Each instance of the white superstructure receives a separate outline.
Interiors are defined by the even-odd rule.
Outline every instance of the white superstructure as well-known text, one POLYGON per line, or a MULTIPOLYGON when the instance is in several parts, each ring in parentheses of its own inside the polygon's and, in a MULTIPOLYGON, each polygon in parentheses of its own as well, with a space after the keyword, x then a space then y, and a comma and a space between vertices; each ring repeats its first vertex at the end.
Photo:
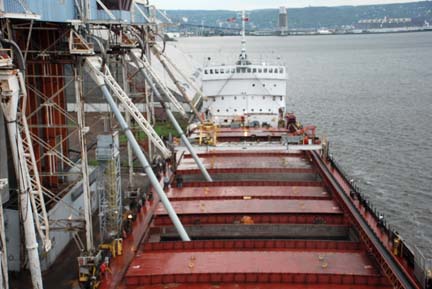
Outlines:
POLYGON ((229 126, 233 123, 243 123, 250 126, 265 126, 278 127, 279 120, 283 120, 285 111, 287 76, 285 66, 262 64, 253 64, 248 60, 245 47, 246 43, 245 38, 245 16, 243 12, 242 18, 243 28, 242 50, 239 59, 234 66, 209 66, 204 68, 202 80, 203 93, 207 96, 202 108, 202 112, 206 114, 207 118, 221 126, 229 126))

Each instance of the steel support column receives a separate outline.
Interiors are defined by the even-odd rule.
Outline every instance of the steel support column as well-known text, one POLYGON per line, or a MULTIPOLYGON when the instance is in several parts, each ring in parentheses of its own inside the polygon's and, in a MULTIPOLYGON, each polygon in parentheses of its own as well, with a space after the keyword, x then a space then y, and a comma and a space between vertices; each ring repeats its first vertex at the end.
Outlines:
MULTIPOLYGON (((134 185, 133 174, 134 176, 133 157, 133 153, 132 148, 130 142, 128 142, 127 145, 128 164, 129 178, 129 187, 133 187, 134 185)), ((126 62, 124 57, 122 57, 121 59, 122 75, 122 79, 123 89, 129 96, 130 90, 128 81, 127 66, 127 62, 126 62)), ((126 110, 125 115, 126 121, 128 126, 131 127, 131 117, 130 113, 126 110)))
POLYGON ((94 247, 92 219, 91 193, 90 188, 88 172, 88 163, 87 152, 86 135, 84 109, 84 101, 82 97, 83 90, 82 89, 82 70, 79 64, 76 64, 73 68, 74 78, 75 94, 77 111, 77 115, 78 135, 80 144, 81 154, 81 164, 82 182, 84 198, 84 214, 86 234, 86 248, 88 252, 93 251, 94 247))

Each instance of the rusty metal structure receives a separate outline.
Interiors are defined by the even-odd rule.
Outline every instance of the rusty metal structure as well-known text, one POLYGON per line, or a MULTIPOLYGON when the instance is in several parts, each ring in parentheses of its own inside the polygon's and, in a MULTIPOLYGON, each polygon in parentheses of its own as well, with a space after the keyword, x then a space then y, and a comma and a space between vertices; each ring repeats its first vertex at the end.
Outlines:
MULTIPOLYGON (((148 99, 146 86, 141 93, 147 100, 146 118, 127 94, 129 82, 134 82, 133 75, 137 68, 129 67, 130 60, 125 58, 134 49, 139 49, 141 55, 136 57, 137 61, 146 54, 157 32, 155 9, 145 1, 109 1, 95 0, 77 1, 71 0, 58 2, 46 1, 6 0, 0 2, 1 30, 2 116, 7 120, 14 164, 16 180, 13 184, 17 193, 11 193, 11 200, 6 204, 13 210, 20 210, 23 218, 27 222, 24 228, 33 287, 42 288, 41 271, 47 269, 66 246, 72 238, 81 250, 80 268, 90 269, 84 265, 98 258, 99 250, 93 236, 92 214, 96 211, 99 197, 94 188, 98 168, 89 166, 88 153, 93 145, 94 123, 88 123, 88 107, 92 105, 100 109, 101 98, 90 79, 102 82, 106 93, 115 96, 127 113, 128 127, 132 122, 148 136, 150 147, 150 163, 155 157, 169 158, 171 153, 154 130, 148 120, 152 102, 148 99), (122 59, 123 69, 118 69, 118 59, 122 59), (145 44, 138 47, 138 41, 145 44), (86 241, 81 240, 82 232, 86 241), (122 71, 123 77, 117 77, 122 71)), ((117 185, 111 196, 116 201, 110 210, 118 214, 117 223, 118 232, 111 233, 116 236, 121 235, 121 186, 117 185)), ((10 256, 20 260, 18 271, 24 264, 25 256, 10 256)), ((105 219, 101 218, 103 228, 107 226, 105 219)), ((106 112, 108 118, 114 118, 110 112, 106 112)), ((136 152, 142 150, 137 143, 136 152)), ((117 172, 121 162, 117 159, 117 172)), ((92 273, 88 272, 84 278, 88 278, 92 273)), ((129 164, 132 157, 129 152, 129 164)), ((114 128, 109 124, 108 130, 114 128)))
MULTIPOLYGON (((289 139, 299 138, 291 128, 220 128, 206 121, 196 106, 205 95, 195 87, 196 95, 189 95, 176 79, 178 74, 187 79, 157 44, 161 15, 166 23, 168 17, 146 1, 122 0, 1 0, 0 5, 0 24, 1 146, 7 147, 11 157, 1 154, 1 165, 9 170, 8 175, 0 175, 0 179, 9 178, 8 198, 4 200, 5 216, 19 216, 25 245, 9 244, 25 254, 15 256, 5 250, 5 231, 11 236, 20 235, 19 228, 3 228, 3 212, 0 217, 2 288, 7 288, 7 260, 17 259, 14 271, 29 269, 33 288, 44 289, 41 271, 48 269, 72 239, 79 248, 77 280, 83 288, 157 288, 161 286, 181 288, 344 288, 431 288, 431 263, 413 252, 371 207, 356 186, 346 175, 315 134, 309 136, 313 141, 296 145, 289 144, 289 139), (107 198, 101 200, 95 182, 101 167, 89 161, 102 121, 107 136, 118 129, 128 142, 127 151, 129 183, 133 183, 133 153, 150 181, 152 199, 126 218, 122 218, 122 188, 119 174, 121 163, 117 148, 113 155, 102 157, 106 180, 100 194, 107 198), (182 143, 170 148, 154 129, 152 116, 154 97, 166 111, 180 136, 182 143), (189 107, 188 112, 152 69, 152 56, 161 63, 176 86, 176 92, 189 107), (151 163, 161 159, 170 159, 174 170, 164 189, 151 163), (200 124, 186 136, 172 113, 173 108, 186 117, 194 115, 200 124), (109 233, 108 243, 97 243, 92 216, 99 211, 102 235, 109 233), (146 134, 148 146, 136 140, 137 131, 146 134), (111 263, 112 274, 103 278, 107 263, 111 263), (107 195, 105 184, 112 184, 107 195), (110 208, 105 211, 97 203, 110 208)), ((6 181, 0 186, 4 191, 6 181)))

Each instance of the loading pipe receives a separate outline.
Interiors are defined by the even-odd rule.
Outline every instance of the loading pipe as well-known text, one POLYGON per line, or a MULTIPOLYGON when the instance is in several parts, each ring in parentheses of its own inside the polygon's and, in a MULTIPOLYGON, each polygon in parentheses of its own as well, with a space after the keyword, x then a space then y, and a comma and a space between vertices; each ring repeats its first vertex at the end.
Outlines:
POLYGON ((168 198, 162 188, 151 167, 134 136, 127 124, 113 98, 105 84, 98 83, 102 92, 104 96, 111 108, 116 118, 124 132, 135 154, 140 162, 142 166, 149 178, 150 182, 156 191, 162 203, 167 211, 170 218, 178 232, 183 242, 184 241, 190 241, 189 237, 172 206, 168 198))
MULTIPOLYGON (((200 122, 200 123, 204 123, 204 120, 194 105, 192 100, 187 94, 184 88, 181 86, 179 82, 175 77, 173 73, 168 66, 165 61, 161 58, 159 50, 153 47, 154 48, 150 48, 168 74, 168 75, 175 85, 185 101, 188 103, 191 109, 197 118, 200 122)), ((144 43, 145 43, 139 34, 135 31, 131 29, 130 30, 130 31, 136 38, 138 42, 138 46, 139 46, 142 52, 142 55, 144 55, 145 47, 144 43)), ((134 57, 131 58, 134 59, 134 57)))
POLYGON ((164 101, 162 95, 156 87, 154 83, 145 71, 143 67, 141 67, 140 70, 141 73, 159 100, 160 104, 164 108, 166 112, 168 117, 174 126, 176 130, 180 135, 181 139, 185 145, 187 149, 192 156, 198 167, 205 178, 209 182, 213 181, 211 177, 200 159, 192 147, 190 143, 182 129, 171 111, 164 101))
POLYGON ((0 42, 3 44, 10 45, 15 50, 18 63, 19 70, 15 79, 10 79, 13 89, 13 94, 11 100, 12 104, 8 104, 8 110, 5 102, 0 109, 3 109, 4 117, 8 123, 7 125, 11 147, 16 176, 18 179, 19 184, 20 212, 21 213, 25 239, 25 246, 27 251, 28 265, 30 272, 32 284, 34 289, 43 289, 43 285, 36 233, 35 227, 33 211, 31 207, 30 193, 24 178, 23 166, 19 159, 19 150, 22 147, 18 147, 22 142, 21 136, 17 126, 17 119, 19 96, 19 89, 21 89, 21 93, 26 94, 25 87, 20 87, 20 77, 22 77, 21 73, 25 71, 25 62, 21 51, 18 45, 14 41, 6 39, 0 34, 0 42))

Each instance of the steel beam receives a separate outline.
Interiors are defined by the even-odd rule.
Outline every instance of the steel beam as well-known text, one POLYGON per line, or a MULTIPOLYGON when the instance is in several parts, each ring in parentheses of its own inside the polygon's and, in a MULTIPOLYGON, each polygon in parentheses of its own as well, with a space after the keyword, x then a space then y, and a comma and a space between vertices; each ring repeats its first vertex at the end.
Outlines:
POLYGON ((74 77, 75 90, 75 94, 77 109, 77 115, 78 133, 80 145, 81 155, 81 166, 82 182, 84 198, 84 213, 86 237, 86 248, 88 252, 93 251, 94 247, 93 233, 92 220, 92 211, 91 198, 90 183, 88 173, 88 163, 87 152, 86 133, 85 126, 84 105, 84 101, 82 97, 83 92, 82 89, 82 80, 83 82, 81 66, 75 65, 73 69, 74 77))

